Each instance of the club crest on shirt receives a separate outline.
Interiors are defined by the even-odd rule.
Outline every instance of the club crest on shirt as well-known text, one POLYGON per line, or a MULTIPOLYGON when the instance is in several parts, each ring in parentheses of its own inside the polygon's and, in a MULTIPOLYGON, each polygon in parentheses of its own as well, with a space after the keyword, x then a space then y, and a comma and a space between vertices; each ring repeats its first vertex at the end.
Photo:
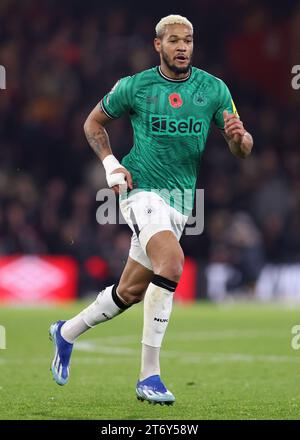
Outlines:
POLYGON ((183 102, 180 94, 178 93, 173 93, 168 96, 170 105, 174 108, 180 108, 182 106, 183 102))
POLYGON ((197 92, 199 93, 194 94, 193 101, 194 104, 198 106, 205 106, 207 104, 208 100, 206 96, 202 91, 201 93, 197 92))

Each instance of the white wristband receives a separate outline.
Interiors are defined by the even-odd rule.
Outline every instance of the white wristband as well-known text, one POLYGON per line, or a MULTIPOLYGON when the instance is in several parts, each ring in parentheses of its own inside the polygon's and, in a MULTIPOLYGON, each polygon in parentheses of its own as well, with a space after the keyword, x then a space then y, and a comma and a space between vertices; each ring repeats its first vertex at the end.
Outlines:
POLYGON ((112 187, 116 185, 121 185, 126 183, 125 177, 124 173, 114 173, 112 172, 119 168, 124 168, 115 157, 111 154, 111 155, 106 156, 102 163, 105 169, 107 182, 109 187, 112 187))
POLYGON ((110 154, 111 155, 106 156, 102 163, 103 163, 103 165, 107 174, 111 174, 114 171, 119 168, 124 168, 119 162, 114 155, 110 154))

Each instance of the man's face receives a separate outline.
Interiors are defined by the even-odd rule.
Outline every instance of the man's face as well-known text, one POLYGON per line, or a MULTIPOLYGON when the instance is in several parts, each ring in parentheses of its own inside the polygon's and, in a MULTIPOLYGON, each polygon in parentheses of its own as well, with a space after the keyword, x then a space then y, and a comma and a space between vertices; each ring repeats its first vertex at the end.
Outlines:
POLYGON ((162 39, 156 38, 154 42, 155 48, 160 54, 161 59, 167 66, 170 70, 177 74, 183 73, 187 73, 189 70, 191 62, 193 50, 193 35, 190 27, 182 24, 173 24, 171 25, 167 25, 162 39))

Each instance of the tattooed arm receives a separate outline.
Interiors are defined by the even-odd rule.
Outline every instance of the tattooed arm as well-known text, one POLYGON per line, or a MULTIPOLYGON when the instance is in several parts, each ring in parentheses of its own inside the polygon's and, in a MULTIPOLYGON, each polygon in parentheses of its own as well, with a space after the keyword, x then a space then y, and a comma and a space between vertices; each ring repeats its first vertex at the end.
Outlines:
POLYGON ((84 125, 84 129, 87 140, 94 151, 99 158, 103 161, 104 158, 112 153, 111 149, 108 135, 106 130, 104 127, 111 119, 101 110, 99 104, 91 111, 84 125))
POLYGON ((108 133, 104 127, 111 119, 103 112, 98 104, 90 113, 84 125, 85 134, 88 142, 96 154, 103 163, 106 173, 108 184, 108 186, 113 188, 116 193, 119 193, 119 185, 123 184, 127 181, 128 187, 132 189, 132 179, 131 175, 118 161, 113 155, 110 145, 108 133))

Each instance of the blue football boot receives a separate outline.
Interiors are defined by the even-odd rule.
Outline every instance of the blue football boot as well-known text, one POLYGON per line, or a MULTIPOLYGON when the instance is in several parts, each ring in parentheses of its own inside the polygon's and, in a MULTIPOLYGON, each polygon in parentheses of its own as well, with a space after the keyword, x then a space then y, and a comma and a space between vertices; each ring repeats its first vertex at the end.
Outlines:
POLYGON ((174 403, 175 399, 174 395, 168 390, 162 382, 159 375, 153 375, 141 381, 138 381, 136 387, 136 395, 138 400, 142 401, 146 400, 150 403, 156 404, 158 403, 162 405, 166 404, 167 405, 171 405, 174 403))
POLYGON ((65 321, 57 321, 50 326, 49 333, 50 340, 54 343, 55 353, 53 361, 51 367, 52 374, 54 379, 58 385, 64 385, 68 382, 69 376, 69 367, 73 344, 68 342, 62 337, 60 332, 61 328, 65 321))

